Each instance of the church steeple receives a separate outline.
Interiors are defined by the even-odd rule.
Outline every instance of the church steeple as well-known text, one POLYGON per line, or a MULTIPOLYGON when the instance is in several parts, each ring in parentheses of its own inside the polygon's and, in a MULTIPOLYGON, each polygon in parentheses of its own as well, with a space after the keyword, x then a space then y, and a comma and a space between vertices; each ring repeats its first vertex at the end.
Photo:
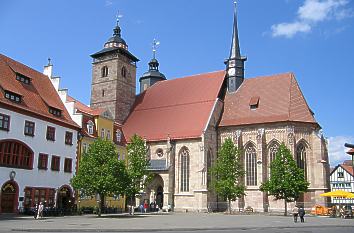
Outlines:
POLYGON ((166 80, 166 79, 165 75, 160 72, 159 69, 159 63, 157 59, 156 58, 156 53, 157 47, 159 44, 159 42, 154 39, 153 44, 153 57, 149 63, 148 62, 149 68, 149 70, 142 75, 143 76, 139 79, 140 85, 140 93, 141 93, 157 82, 161 81, 166 80))
POLYGON ((234 14, 233 31, 231 47, 230 54, 229 58, 225 61, 227 74, 227 89, 229 93, 235 92, 241 85, 244 79, 244 63, 247 59, 247 57, 241 56, 239 41, 238 35, 237 12, 237 4, 235 0, 234 5, 235 3, 234 10, 234 14))

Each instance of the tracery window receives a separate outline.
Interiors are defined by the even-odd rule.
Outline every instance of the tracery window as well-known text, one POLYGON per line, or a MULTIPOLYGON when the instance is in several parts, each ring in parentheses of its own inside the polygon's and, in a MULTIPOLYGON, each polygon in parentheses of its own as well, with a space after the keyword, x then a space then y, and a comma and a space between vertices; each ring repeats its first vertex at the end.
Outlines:
POLYGON ((304 144, 303 143, 299 143, 296 150, 296 158, 297 166, 302 169, 304 170, 305 177, 306 179, 306 148, 304 144))
POLYGON ((180 187, 181 192, 189 192, 189 178, 190 168, 189 170, 190 161, 189 152, 187 148, 182 148, 181 152, 180 153, 180 165, 181 163, 180 170, 181 177, 180 184, 181 189, 180 187))
POLYGON ((247 146, 245 151, 246 163, 246 185, 249 186, 256 186, 257 184, 257 166, 256 155, 256 151, 254 146, 250 144, 250 145, 247 146))
POLYGON ((274 161, 274 160, 279 147, 279 144, 276 142, 274 142, 270 145, 269 150, 269 164, 268 164, 270 168, 271 163, 274 161))

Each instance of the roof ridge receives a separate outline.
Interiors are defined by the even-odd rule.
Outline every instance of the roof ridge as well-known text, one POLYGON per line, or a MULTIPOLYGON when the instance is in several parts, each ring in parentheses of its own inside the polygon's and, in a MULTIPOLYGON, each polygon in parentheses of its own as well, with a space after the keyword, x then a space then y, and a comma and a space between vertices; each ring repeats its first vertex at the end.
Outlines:
POLYGON ((206 100, 202 101, 198 101, 186 103, 180 104, 167 105, 163 106, 154 107, 150 108, 137 109, 134 111, 145 111, 147 110, 167 108, 178 106, 189 105, 201 103, 213 102, 215 100, 206 100))
POLYGON ((47 77, 49 76, 47 76, 41 72, 32 68, 27 65, 17 61, 12 58, 0 53, 0 55, 1 55, 5 58, 5 63, 16 73, 20 73, 12 69, 11 64, 9 64, 6 60, 7 59, 16 64, 18 64, 27 68, 28 69, 29 69, 43 76, 47 77))

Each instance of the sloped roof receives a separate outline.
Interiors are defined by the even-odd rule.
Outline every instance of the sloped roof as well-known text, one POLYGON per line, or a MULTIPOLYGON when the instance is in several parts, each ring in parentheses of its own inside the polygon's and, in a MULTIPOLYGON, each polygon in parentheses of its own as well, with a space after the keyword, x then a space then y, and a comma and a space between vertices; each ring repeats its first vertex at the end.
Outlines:
POLYGON ((72 102, 74 102, 74 106, 77 111, 93 116, 98 116, 102 114, 105 110, 100 108, 94 109, 88 106, 76 99, 70 96, 67 96, 67 101, 72 102))
POLYGON ((167 139, 167 137, 174 139, 196 138, 201 137, 203 131, 206 125, 224 80, 225 71, 218 71, 216 72, 208 73, 158 82, 137 97, 132 111, 128 118, 124 124, 123 129, 125 137, 129 139, 133 134, 137 134, 145 138, 149 141, 155 141, 167 139))
POLYGON ((245 79, 243 83, 237 91, 233 93, 227 93, 224 102, 224 112, 219 126, 243 125, 261 123, 280 122, 287 121, 313 123, 317 123, 301 91, 293 73, 285 73, 283 74, 245 79), (256 97, 259 100, 258 105, 255 109, 251 109, 250 104, 256 97))
POLYGON ((342 164, 341 166, 342 166, 344 170, 345 170, 350 174, 353 176, 354 176, 353 166, 346 165, 342 164))
POLYGON ((71 118, 60 98, 47 76, 4 55, 0 54, 0 87, 4 90, 13 92, 22 96, 22 100, 21 103, 15 103, 5 98, 3 94, 0 95, 0 103, 26 114, 30 113, 31 114, 59 124, 64 124, 71 127, 77 128, 79 127, 71 118), (25 84, 16 80, 17 73, 27 77, 31 80, 30 84, 25 84), (61 117, 54 116, 53 114, 49 113, 49 107, 52 107, 61 110, 62 114, 61 117))

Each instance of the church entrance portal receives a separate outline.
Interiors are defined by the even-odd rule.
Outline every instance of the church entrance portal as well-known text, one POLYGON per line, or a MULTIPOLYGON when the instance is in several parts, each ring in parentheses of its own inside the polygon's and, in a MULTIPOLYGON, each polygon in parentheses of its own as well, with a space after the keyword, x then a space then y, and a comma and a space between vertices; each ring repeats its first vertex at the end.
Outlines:
POLYGON ((146 190, 147 198, 149 199, 150 205, 153 204, 152 206, 157 206, 160 208, 164 207, 163 206, 164 200, 164 182, 161 176, 157 174, 156 174, 149 185, 148 185, 146 190))
POLYGON ((62 186, 59 190, 58 195, 58 200, 57 204, 58 208, 65 210, 67 210, 71 209, 73 203, 72 202, 72 197, 71 193, 72 193, 70 188, 66 186, 62 186))
POLYGON ((13 181, 8 181, 10 182, 6 182, 2 187, 1 192, 1 213, 15 213, 17 208, 18 203, 17 198, 18 200, 18 185, 13 181))

